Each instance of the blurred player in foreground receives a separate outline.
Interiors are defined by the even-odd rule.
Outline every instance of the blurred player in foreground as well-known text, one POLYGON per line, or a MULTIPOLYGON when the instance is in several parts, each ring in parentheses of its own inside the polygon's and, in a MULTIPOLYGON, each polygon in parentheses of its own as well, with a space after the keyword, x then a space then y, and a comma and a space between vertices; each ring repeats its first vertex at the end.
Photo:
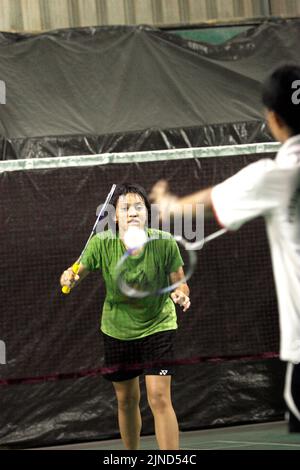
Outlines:
POLYGON ((181 198, 169 192, 167 181, 159 181, 152 189, 150 198, 154 203, 159 204, 162 218, 167 217, 172 213, 183 211, 186 205, 204 204, 206 216, 214 215, 221 226, 231 230, 236 230, 249 220, 259 216, 264 216, 270 246, 280 315, 280 358, 288 363, 284 395, 289 411, 289 432, 300 432, 300 66, 287 64, 275 69, 266 80, 263 86, 262 97, 267 123, 274 138, 283 144, 274 160, 263 159, 251 164, 220 184, 181 198))

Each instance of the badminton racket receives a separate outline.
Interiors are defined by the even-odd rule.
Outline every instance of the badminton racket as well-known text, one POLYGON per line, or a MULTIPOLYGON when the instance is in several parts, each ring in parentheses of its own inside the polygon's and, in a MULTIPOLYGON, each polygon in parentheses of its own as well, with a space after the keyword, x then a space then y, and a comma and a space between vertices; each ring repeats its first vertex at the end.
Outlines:
MULTIPOLYGON (((131 259, 134 263, 135 259, 134 254, 137 248, 141 249, 141 247, 132 247, 128 249, 120 259, 116 267, 116 281, 118 286, 122 293, 128 297, 139 298, 143 298, 155 295, 163 295, 174 290, 182 284, 188 281, 194 273, 197 262, 196 250, 201 249, 204 245, 226 233, 227 229, 221 229, 196 242, 189 242, 181 236, 177 236, 171 237, 177 242, 182 254, 184 253, 185 257, 184 268, 185 270, 184 277, 172 284, 158 287, 154 278, 146 284, 140 281, 140 278, 131 278, 130 274, 131 264, 131 259)), ((142 247, 144 253, 148 246, 149 248, 151 243, 155 243, 161 241, 156 237, 148 237, 142 247)), ((143 276, 147 278, 147 268, 144 267, 145 275, 143 276)), ((142 255, 140 255, 141 262, 142 264, 142 255)), ((139 258, 135 258, 138 263, 139 258)), ((135 262, 135 270, 137 266, 135 262)))
MULTIPOLYGON (((72 266, 72 270, 74 274, 77 274, 79 270, 80 266, 80 262, 83 256, 90 241, 96 230, 96 228, 99 222, 103 217, 116 188, 116 184, 113 184, 110 191, 107 196, 105 201, 100 210, 96 220, 89 237, 78 259, 72 266)), ((61 291, 65 294, 69 294, 71 289, 71 288, 67 286, 63 286, 61 291)))

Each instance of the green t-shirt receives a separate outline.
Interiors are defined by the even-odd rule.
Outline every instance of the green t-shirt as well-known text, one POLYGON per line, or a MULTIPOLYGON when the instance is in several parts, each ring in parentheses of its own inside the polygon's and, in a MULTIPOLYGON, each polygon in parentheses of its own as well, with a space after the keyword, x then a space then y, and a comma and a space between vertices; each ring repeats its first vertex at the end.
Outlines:
MULTIPOLYGON (((177 320, 175 306, 168 293, 163 295, 151 296, 140 299, 127 297, 119 289, 116 282, 116 265, 126 250, 125 246, 121 239, 109 229, 92 237, 80 262, 90 271, 100 270, 105 281, 106 293, 102 314, 101 329, 104 333, 112 337, 123 340, 131 340, 141 338, 162 331, 177 329, 177 320)), ((169 274, 176 271, 184 264, 177 244, 170 234, 158 230, 147 229, 148 236, 157 238, 146 245, 139 254, 129 258, 130 268, 128 272, 130 278, 138 283, 147 281, 148 286, 156 285, 165 286, 169 284, 169 274)))

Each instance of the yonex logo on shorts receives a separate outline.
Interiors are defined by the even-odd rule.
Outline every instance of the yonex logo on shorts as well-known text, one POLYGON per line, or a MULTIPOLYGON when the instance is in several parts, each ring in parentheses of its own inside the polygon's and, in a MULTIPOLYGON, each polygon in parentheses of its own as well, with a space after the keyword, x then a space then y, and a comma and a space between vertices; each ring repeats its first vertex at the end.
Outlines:
POLYGON ((168 371, 169 370, 161 370, 159 373, 159 375, 167 375, 168 371))
POLYGON ((4 341, 0 340, 0 364, 6 364, 6 346, 4 341))
POLYGON ((2 80, 0 80, 0 104, 6 104, 6 86, 4 81, 2 80))

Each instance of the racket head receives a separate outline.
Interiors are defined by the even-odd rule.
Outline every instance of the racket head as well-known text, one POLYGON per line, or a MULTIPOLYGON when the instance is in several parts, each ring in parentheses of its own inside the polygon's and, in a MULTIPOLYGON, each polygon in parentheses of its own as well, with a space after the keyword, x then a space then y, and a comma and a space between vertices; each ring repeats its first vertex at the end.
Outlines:
MULTIPOLYGON (((184 277, 178 281, 170 284, 165 282, 165 285, 155 285, 155 281, 150 287, 146 288, 141 284, 136 284, 140 281, 134 279, 131 284, 128 280, 128 272, 130 272, 130 260, 136 257, 137 248, 133 248, 127 249, 117 264, 116 269, 116 282, 120 291, 126 296, 129 297, 139 299, 145 298, 151 296, 157 296, 164 295, 175 290, 179 286, 188 281, 194 273, 197 261, 197 256, 195 251, 188 249, 188 242, 180 236, 169 236, 174 240, 175 240, 179 248, 184 261, 184 277)), ((160 240, 156 237, 152 237, 150 236, 144 244, 142 248, 139 248, 139 255, 142 259, 143 252, 153 243, 160 240)))

